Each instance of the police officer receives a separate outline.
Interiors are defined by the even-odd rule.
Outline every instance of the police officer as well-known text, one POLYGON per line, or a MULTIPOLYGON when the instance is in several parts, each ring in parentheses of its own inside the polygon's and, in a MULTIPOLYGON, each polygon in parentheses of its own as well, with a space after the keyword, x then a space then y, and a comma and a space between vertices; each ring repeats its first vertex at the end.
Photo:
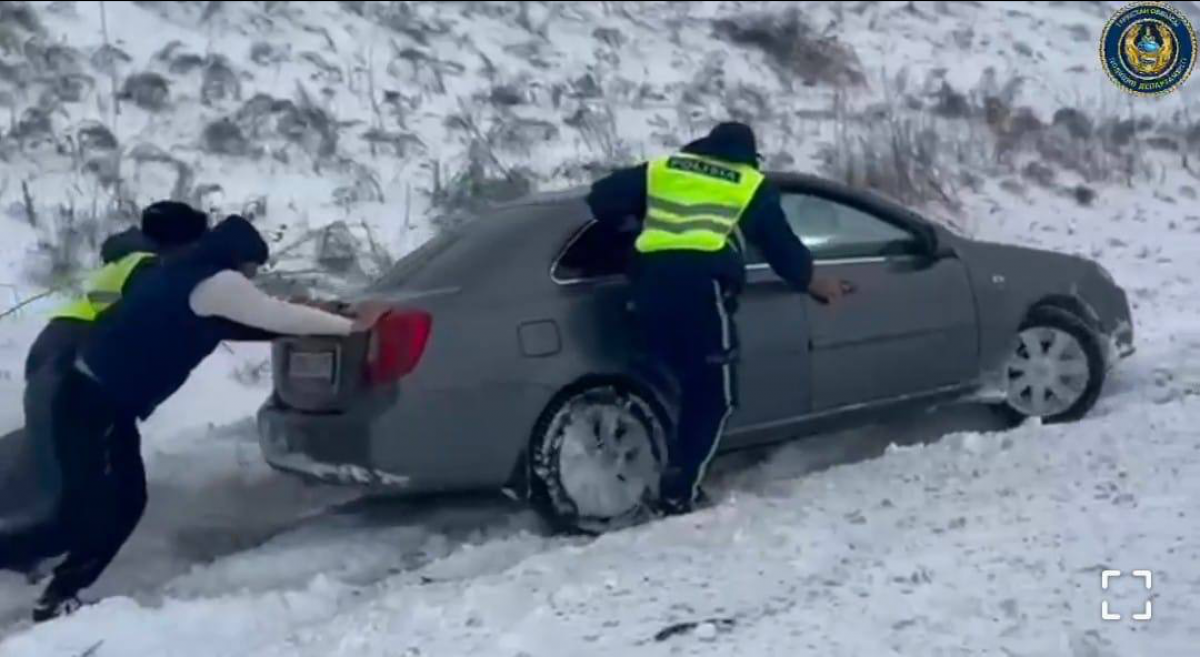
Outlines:
POLYGON ((146 506, 146 484, 137 421, 146 419, 184 384, 192 371, 226 339, 243 339, 248 329, 268 335, 348 335, 355 327, 353 320, 309 307, 276 300, 259 291, 248 278, 268 259, 268 247, 254 226, 236 215, 225 220, 201 238, 196 245, 148 271, 97 324, 50 395, 51 437, 64 474, 60 518, 68 546, 66 559, 55 570, 34 611, 34 620, 41 622, 72 611, 79 605, 76 595, 98 579, 136 527, 146 506))
POLYGON ((86 333, 100 313, 119 300, 126 285, 159 254, 172 251, 198 240, 208 230, 208 216, 184 203, 169 201, 160 201, 150 205, 142 212, 140 229, 131 229, 111 237, 102 245, 101 256, 103 267, 91 276, 86 285, 84 294, 55 312, 47 325, 35 340, 27 356, 25 369, 26 381, 45 365, 71 359, 86 333))
POLYGON ((640 220, 635 245, 632 297, 639 328, 649 350, 668 367, 681 386, 680 413, 660 487, 661 511, 670 514, 691 512, 699 497, 701 480, 716 449, 725 424, 737 402, 734 371, 737 355, 737 338, 732 316, 745 279, 743 236, 756 246, 776 273, 792 287, 827 304, 853 289, 843 281, 813 276, 812 256, 788 225, 780 203, 780 193, 758 170, 759 157, 753 130, 743 123, 722 123, 703 138, 686 145, 679 153, 615 172, 593 184, 587 200, 595 218, 620 230, 630 216, 640 220))

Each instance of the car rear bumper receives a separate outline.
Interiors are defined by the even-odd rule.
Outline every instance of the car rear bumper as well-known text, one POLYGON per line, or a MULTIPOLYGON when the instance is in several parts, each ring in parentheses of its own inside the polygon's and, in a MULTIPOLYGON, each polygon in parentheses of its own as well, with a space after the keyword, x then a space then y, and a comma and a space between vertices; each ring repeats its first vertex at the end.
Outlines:
POLYGON ((260 448, 267 462, 277 469, 326 483, 356 486, 392 492, 412 491, 414 487, 412 477, 382 470, 375 466, 372 452, 370 423, 360 417, 349 415, 321 415, 300 413, 268 404, 259 411, 258 420, 260 448))

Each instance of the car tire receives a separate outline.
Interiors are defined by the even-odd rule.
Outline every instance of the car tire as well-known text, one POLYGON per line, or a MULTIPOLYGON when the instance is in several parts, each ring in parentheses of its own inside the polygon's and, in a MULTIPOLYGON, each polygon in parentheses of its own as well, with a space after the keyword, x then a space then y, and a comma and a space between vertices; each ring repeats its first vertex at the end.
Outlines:
POLYGON ((536 423, 530 446, 530 491, 532 505, 557 531, 595 535, 639 523, 649 517, 651 504, 657 498, 659 481, 666 453, 667 424, 664 413, 653 398, 622 385, 602 384, 565 391, 550 404, 536 423))
POLYGON ((1001 414, 1015 424, 1036 416, 1045 424, 1069 422, 1081 419, 1092 409, 1100 395, 1106 375, 1105 359, 1099 336, 1084 320, 1065 310, 1054 307, 1039 307, 1031 311, 1014 337, 1010 355, 1005 367, 1008 399, 997 406, 1001 414), (1035 401, 1035 394, 1043 399, 1040 403, 1035 401))

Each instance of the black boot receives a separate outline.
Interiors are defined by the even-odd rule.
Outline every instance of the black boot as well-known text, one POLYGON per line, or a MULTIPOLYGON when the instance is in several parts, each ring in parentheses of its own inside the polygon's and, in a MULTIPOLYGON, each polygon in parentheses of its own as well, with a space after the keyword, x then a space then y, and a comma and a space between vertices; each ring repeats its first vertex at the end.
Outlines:
POLYGON ((71 614, 78 610, 82 605, 81 601, 73 594, 60 594, 51 584, 39 598, 32 613, 32 619, 34 623, 40 623, 71 614))
POLYGON ((685 515, 698 509, 710 507, 713 503, 712 499, 703 487, 696 486, 695 496, 690 498, 691 492, 690 480, 683 475, 679 469, 670 467, 663 472, 660 487, 661 497, 656 506, 659 515, 685 515))

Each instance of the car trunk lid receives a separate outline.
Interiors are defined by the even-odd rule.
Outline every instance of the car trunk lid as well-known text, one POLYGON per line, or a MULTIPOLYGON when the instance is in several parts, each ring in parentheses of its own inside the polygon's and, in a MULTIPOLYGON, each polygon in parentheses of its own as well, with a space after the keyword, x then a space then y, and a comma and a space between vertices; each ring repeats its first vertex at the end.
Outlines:
POLYGON ((377 317, 370 331, 335 337, 290 337, 275 341, 272 354, 275 396, 283 405, 297 411, 313 413, 340 413, 350 408, 365 391, 394 385, 417 368, 432 334, 434 316, 421 303, 427 299, 456 293, 457 287, 429 291, 393 294, 383 298, 366 298, 348 305, 361 313, 374 310, 377 317))

